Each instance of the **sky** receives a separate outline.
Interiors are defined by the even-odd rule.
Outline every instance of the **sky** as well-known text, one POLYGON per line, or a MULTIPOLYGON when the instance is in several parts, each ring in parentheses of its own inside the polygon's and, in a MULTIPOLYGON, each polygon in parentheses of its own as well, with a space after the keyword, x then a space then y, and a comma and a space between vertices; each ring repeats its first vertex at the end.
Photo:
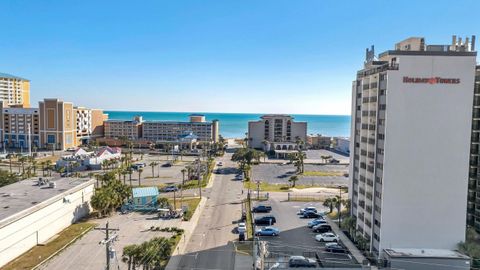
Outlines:
POLYGON ((357 70, 362 68, 366 46, 375 45, 377 53, 393 48, 396 42, 411 36, 424 36, 427 44, 450 44, 452 35, 463 36, 480 35, 480 1, 473 0, 453 1, 409 1, 268 0, 216 1, 207 0, 95 1, 91 0, 63 1, 0 0, 0 71, 23 77, 31 80, 32 105, 46 97, 54 97, 72 102, 76 105, 109 110, 272 113, 317 114, 350 115, 351 85, 357 70))

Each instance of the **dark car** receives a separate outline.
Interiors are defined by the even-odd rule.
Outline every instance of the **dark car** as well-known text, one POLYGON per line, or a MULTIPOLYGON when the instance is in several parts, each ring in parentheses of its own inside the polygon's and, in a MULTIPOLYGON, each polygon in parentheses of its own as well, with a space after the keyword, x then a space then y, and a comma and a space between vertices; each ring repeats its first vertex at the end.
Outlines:
POLYGON ((344 247, 337 243, 327 243, 325 247, 325 251, 335 253, 346 253, 346 249, 344 247))
POLYGON ((331 232, 332 230, 330 225, 326 224, 322 224, 319 226, 315 226, 315 229, 314 227, 313 232, 320 233, 331 232))
POLYGON ((303 213, 302 217, 305 218, 317 218, 322 216, 316 212, 311 211, 307 211, 303 213))
POLYGON ((166 163, 161 165, 163 166, 161 167, 172 167, 172 164, 170 163, 166 163))
POLYGON ((276 218, 273 216, 264 216, 256 218, 255 219, 255 224, 258 225, 272 225, 276 223, 276 218))
POLYGON ((289 260, 289 267, 292 268, 302 267, 303 268, 316 268, 317 266, 317 264, 315 260, 303 257, 304 256, 291 256, 289 260))
POLYGON ((271 206, 263 205, 260 205, 253 207, 252 212, 257 213, 267 213, 271 211, 272 209, 272 207, 271 206))
POLYGON ((174 192, 178 191, 178 187, 173 185, 172 186, 168 186, 164 188, 163 187, 163 192, 172 192, 176 191, 174 192))

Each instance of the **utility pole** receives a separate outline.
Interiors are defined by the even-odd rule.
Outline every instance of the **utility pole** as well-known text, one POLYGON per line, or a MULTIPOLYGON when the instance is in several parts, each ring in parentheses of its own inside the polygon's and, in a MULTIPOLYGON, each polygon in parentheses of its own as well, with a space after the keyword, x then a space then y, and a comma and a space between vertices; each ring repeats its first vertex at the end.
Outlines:
POLYGON ((340 186, 338 186, 340 195, 339 200, 338 214, 339 222, 339 228, 341 228, 341 211, 342 195, 342 187, 340 186))
POLYGON ((27 126, 28 132, 28 148, 30 158, 32 156, 31 149, 31 126, 29 122, 27 126))
POLYGON ((95 228, 95 230, 98 230, 105 231, 106 236, 104 240, 100 241, 99 245, 100 244, 104 244, 106 247, 106 265, 105 269, 108 270, 110 270, 110 265, 111 247, 111 243, 116 240, 117 236, 118 235, 114 234, 110 236, 110 231, 119 231, 119 229, 113 229, 109 228, 109 222, 107 222, 105 228, 95 228))
POLYGON ((259 198, 260 184, 260 180, 258 180, 256 181, 257 187, 257 200, 261 199, 259 198))

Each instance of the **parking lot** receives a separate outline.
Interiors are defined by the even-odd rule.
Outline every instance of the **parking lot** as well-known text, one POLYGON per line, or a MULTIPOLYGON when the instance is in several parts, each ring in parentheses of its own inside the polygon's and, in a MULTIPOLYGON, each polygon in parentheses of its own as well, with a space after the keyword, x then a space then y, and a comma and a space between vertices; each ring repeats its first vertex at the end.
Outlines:
MULTIPOLYGON (((328 210, 320 203, 284 202, 272 198, 266 203, 257 203, 260 204, 268 204, 272 206, 272 210, 269 214, 276 216, 277 223, 273 226, 280 230, 280 235, 275 237, 268 236, 260 237, 260 241, 267 241, 268 255, 266 259, 266 270, 275 265, 279 268, 288 268, 288 260, 291 255, 299 255, 314 258, 316 253, 322 265, 317 267, 355 268, 359 266, 350 254, 343 254, 326 252, 322 249, 326 244, 316 241, 314 237, 318 234, 313 232, 306 225, 311 219, 302 219, 297 213, 300 209, 309 206, 314 206, 320 211, 328 210)), ((267 214, 254 214, 257 217, 267 214)))
POLYGON ((306 150, 307 162, 323 162, 325 161, 320 158, 323 156, 330 156, 334 159, 338 160, 341 163, 349 163, 349 156, 342 154, 323 149, 311 149, 307 151, 306 150))
MULTIPOLYGON (((348 179, 345 175, 348 171, 348 165, 326 165, 304 164, 305 175, 298 175, 299 179, 296 184, 318 186, 327 186, 348 185, 348 179), (312 175, 312 172, 322 172, 317 175, 312 175)), ((287 184, 290 177, 295 175, 296 168, 291 164, 272 163, 268 164, 260 164, 252 167, 253 177, 255 180, 259 180, 273 184, 287 184)))

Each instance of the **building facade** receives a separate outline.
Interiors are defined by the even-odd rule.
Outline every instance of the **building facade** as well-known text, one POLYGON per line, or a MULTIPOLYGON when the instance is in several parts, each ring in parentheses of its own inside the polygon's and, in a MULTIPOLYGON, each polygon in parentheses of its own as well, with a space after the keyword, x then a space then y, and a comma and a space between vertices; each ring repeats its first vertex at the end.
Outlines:
POLYGON ((104 132, 105 138, 110 139, 118 139, 125 138, 129 140, 138 140, 140 137, 141 139, 143 118, 140 116, 135 116, 133 120, 110 120, 104 121, 104 132))
POLYGON ((458 243, 465 240, 465 215, 467 204, 467 189, 474 80, 476 54, 473 44, 454 39, 451 45, 426 45, 424 38, 413 38, 396 44, 395 49, 384 52, 376 60, 373 48, 367 52, 364 68, 357 73, 357 79, 353 82, 352 101, 352 129, 350 151, 350 185, 351 213, 356 219, 356 230, 368 241, 370 251, 381 257, 385 248, 414 248, 455 249, 458 243), (443 215, 448 208, 448 219, 443 215))
POLYGON ((63 179, 52 179, 42 182, 37 179, 30 179, 17 182, 0 188, 0 203, 3 209, 0 213, 0 267, 1 267, 35 246, 44 244, 50 239, 67 227, 89 214, 90 210, 90 200, 94 192, 94 188, 95 180, 87 179, 61 178, 63 179))
POLYGON ((76 121, 76 116, 73 104, 70 102, 65 102, 58 99, 45 99, 39 102, 40 120, 40 144, 45 148, 60 150, 76 147, 77 145, 76 132, 77 128, 76 121))
POLYGON ((6 105, 13 106, 20 106, 26 108, 30 108, 30 81, 26 79, 4 73, 0 73, 0 101, 4 101, 6 105))
POLYGON ((103 123, 104 121, 108 120, 108 115, 103 113, 103 110, 97 109, 91 109, 83 107, 75 107, 76 121, 76 131, 77 145, 87 144, 90 140, 102 137, 104 136, 103 123))
POLYGON ((250 121, 248 124, 248 143, 250 148, 263 149, 267 151, 272 149, 285 150, 292 150, 288 147, 294 148, 297 139, 299 139, 306 143, 307 139, 307 122, 297 122, 293 121, 293 117, 288 115, 274 114, 269 115, 263 115, 259 121, 250 121))
POLYGON ((480 151, 480 66, 476 67, 474 94, 473 101, 472 124, 471 145, 469 179, 468 188, 469 186, 468 197, 467 224, 472 227, 478 232, 480 232, 480 157, 479 159, 480 151))
POLYGON ((332 137, 319 135, 315 135, 317 136, 307 136, 307 142, 310 148, 311 147, 313 149, 327 149, 331 148, 332 142, 332 137))
POLYGON ((39 134, 39 110, 36 108, 24 108, 8 107, 5 102, 0 102, 0 134, 2 141, 0 142, 1 148, 13 148, 28 149, 28 143, 31 142, 32 147, 40 147, 39 134))
POLYGON ((206 121, 204 115, 192 114, 189 122, 163 121, 145 121, 142 125, 142 135, 145 140, 158 143, 167 142, 174 142, 179 141, 184 134, 191 133, 196 136, 196 140, 200 142, 218 142, 219 136, 218 132, 219 128, 219 120, 214 120, 211 122, 206 121))

